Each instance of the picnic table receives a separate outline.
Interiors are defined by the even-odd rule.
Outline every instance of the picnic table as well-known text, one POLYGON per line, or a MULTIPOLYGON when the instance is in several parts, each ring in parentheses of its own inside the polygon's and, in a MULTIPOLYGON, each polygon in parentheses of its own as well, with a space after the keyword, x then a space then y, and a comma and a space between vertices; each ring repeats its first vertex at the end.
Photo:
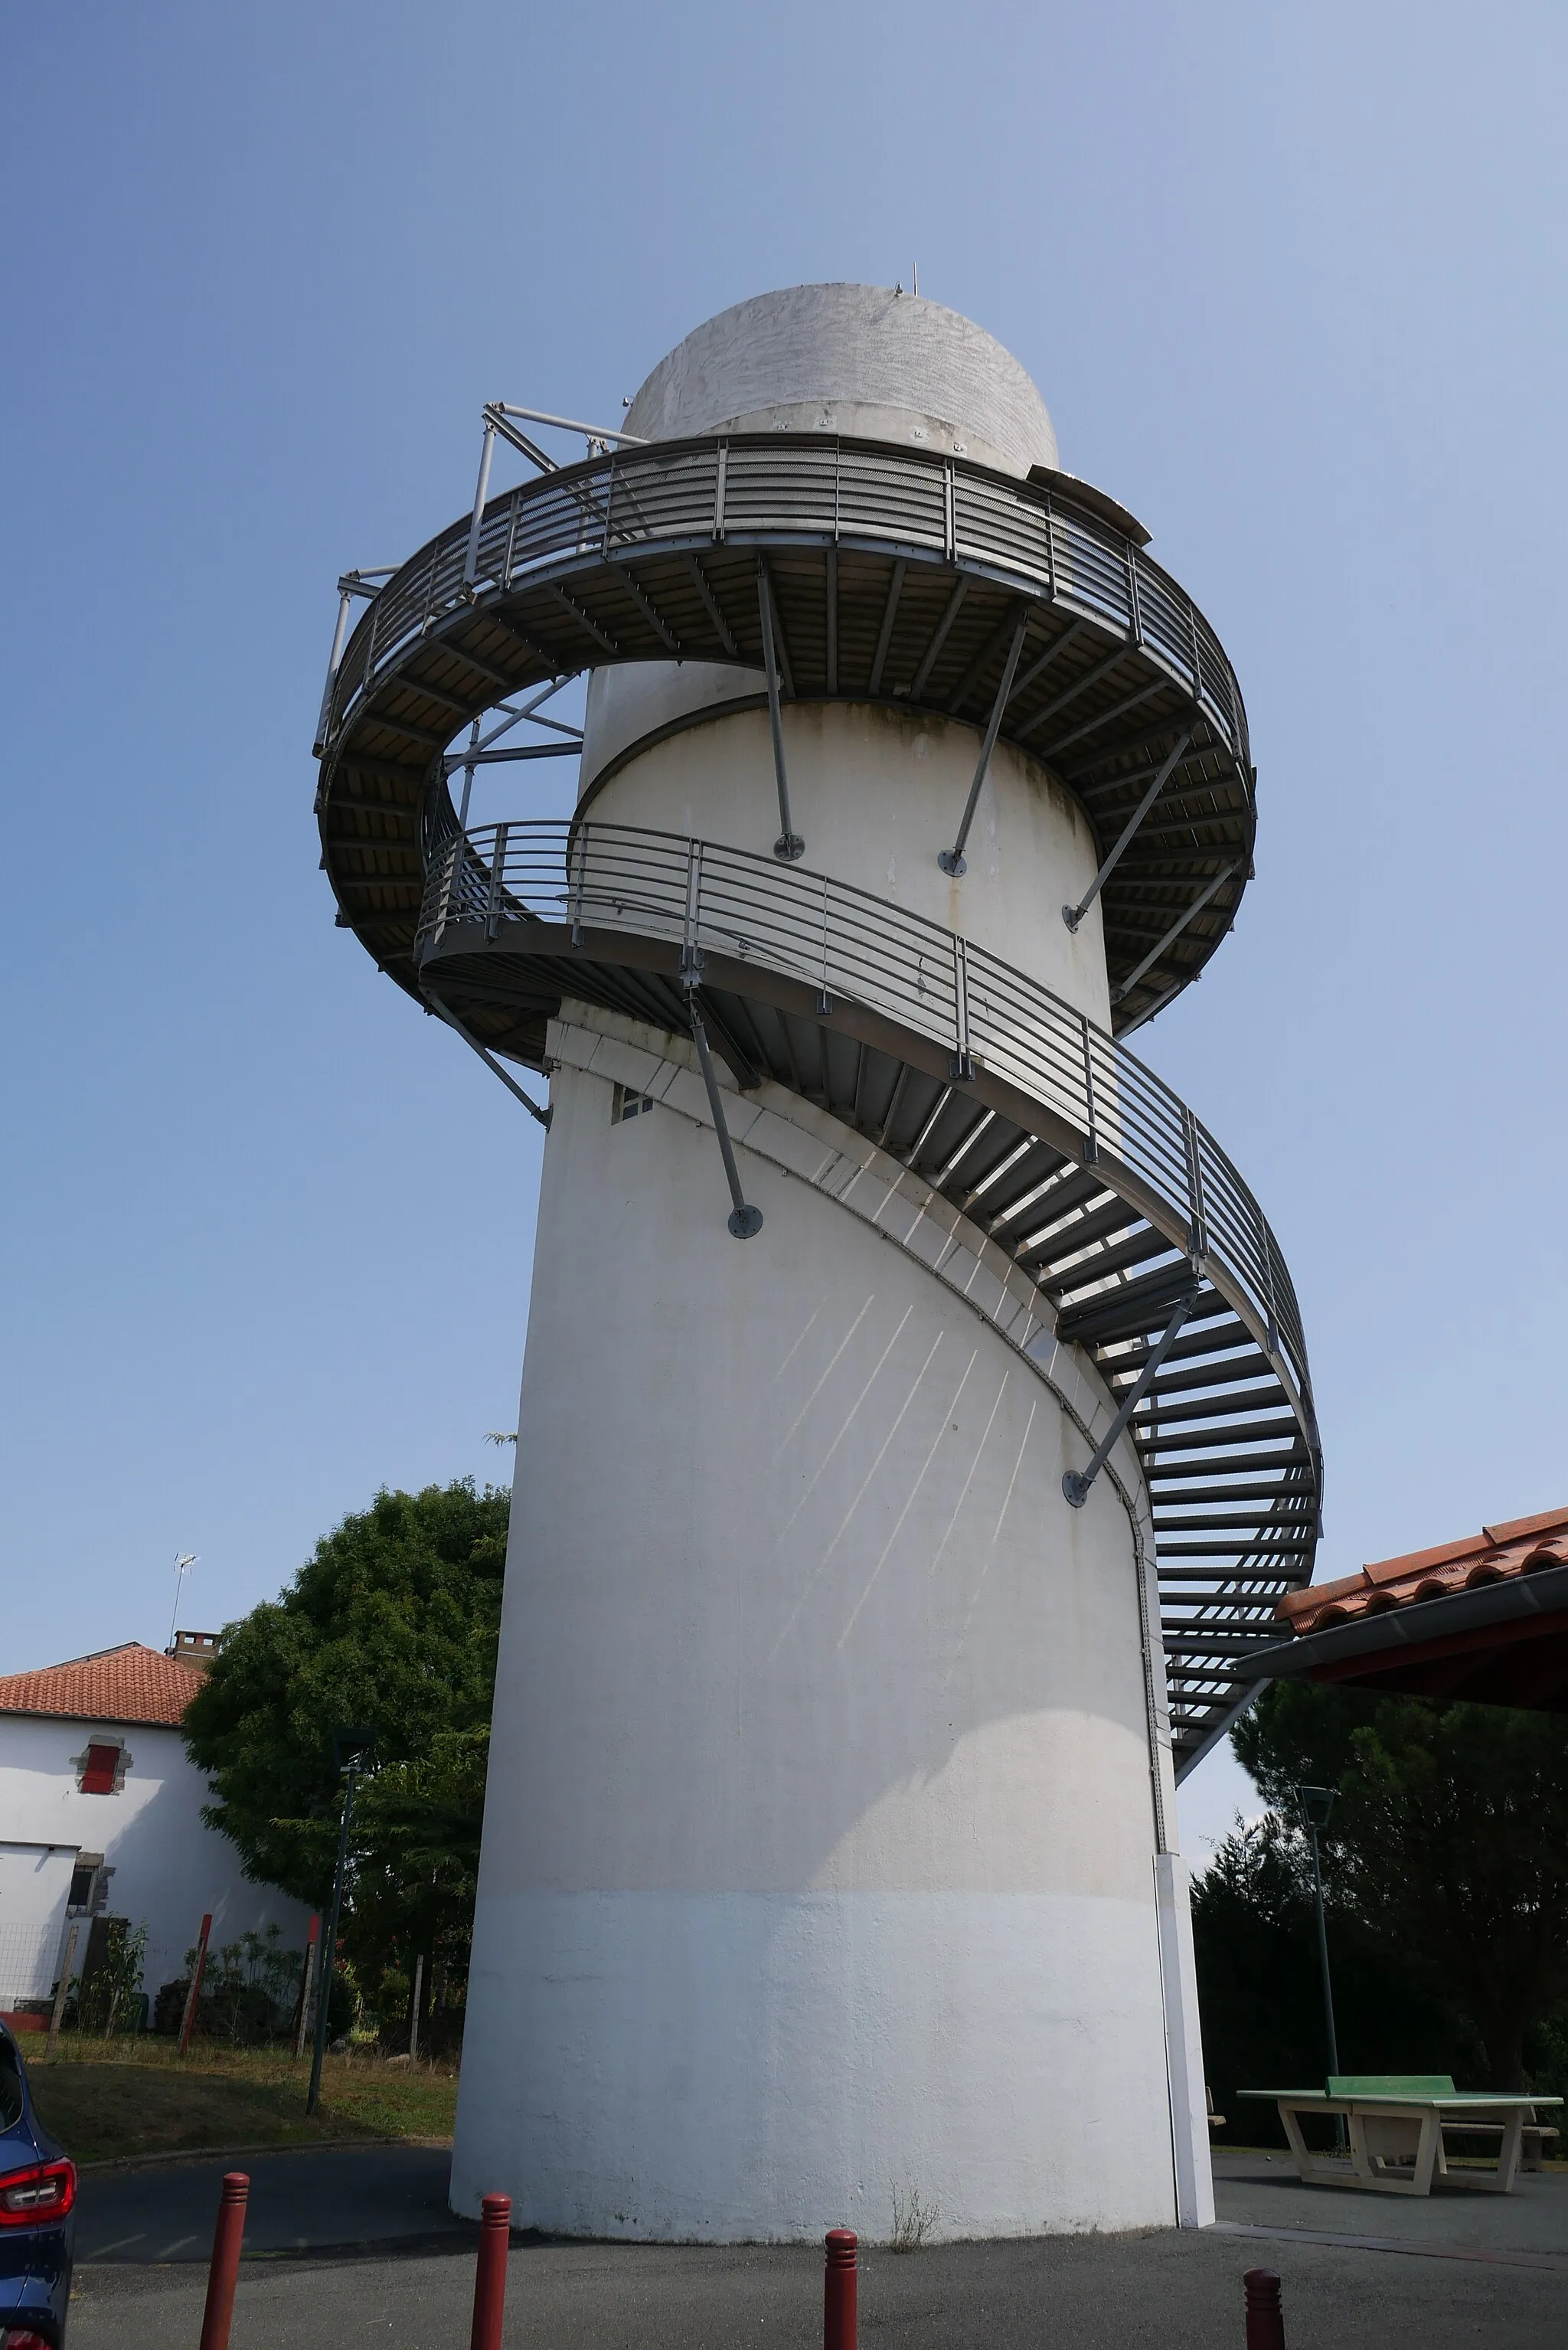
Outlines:
POLYGON ((1538 2168, 1542 2139, 1557 2134, 1537 2124, 1537 2106, 1561 2106, 1563 2098, 1529 2094, 1457 2092, 1448 2074, 1330 2075, 1324 2090, 1241 2090, 1240 2096, 1273 2101, 1303 2182, 1419 2196, 1430 2195, 1434 2178, 1451 2187, 1497 2193, 1512 2192, 1529 2130, 1538 2168), (1497 2136, 1496 2167, 1478 2172, 1451 2170, 1446 2158, 1445 2137, 1497 2136), (1349 2158, 1316 2153, 1305 2144, 1300 2117, 1309 2114, 1341 2117, 1348 2133, 1349 2158))

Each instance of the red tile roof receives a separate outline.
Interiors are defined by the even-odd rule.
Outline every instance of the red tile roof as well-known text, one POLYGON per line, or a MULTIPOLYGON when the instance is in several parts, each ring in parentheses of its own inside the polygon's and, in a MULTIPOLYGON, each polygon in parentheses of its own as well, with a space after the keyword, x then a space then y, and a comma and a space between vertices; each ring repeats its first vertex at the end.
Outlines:
POLYGON ((0 1677, 0 1713, 62 1717, 91 1723, 178 1726, 193 1694, 205 1677, 205 1665, 180 1661, 134 1641, 116 1648, 36 1670, 0 1677))
POLYGON ((1357 1574, 1285 1596, 1277 1612, 1288 1620, 1293 1634, 1301 1636, 1420 1600, 1516 1577, 1542 1568, 1568 1565, 1568 1509, 1483 1528, 1480 1534, 1364 1566, 1357 1574))

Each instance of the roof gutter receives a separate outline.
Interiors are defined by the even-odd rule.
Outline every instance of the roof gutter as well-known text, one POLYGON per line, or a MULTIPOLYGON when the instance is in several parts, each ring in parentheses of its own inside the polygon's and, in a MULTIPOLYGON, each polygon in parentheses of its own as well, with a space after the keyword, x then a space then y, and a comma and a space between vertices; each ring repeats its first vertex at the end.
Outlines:
POLYGON ((1304 1677, 1319 1666, 1366 1656, 1394 1653, 1454 1634, 1505 1622, 1568 1612, 1568 1565, 1558 1565, 1470 1589, 1409 1602, 1249 1653, 1248 1669, 1273 1679, 1304 1677))

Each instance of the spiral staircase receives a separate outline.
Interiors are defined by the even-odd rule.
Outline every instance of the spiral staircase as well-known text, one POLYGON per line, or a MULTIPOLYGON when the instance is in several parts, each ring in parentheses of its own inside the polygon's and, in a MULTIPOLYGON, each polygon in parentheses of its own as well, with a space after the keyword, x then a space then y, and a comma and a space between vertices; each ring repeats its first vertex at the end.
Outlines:
POLYGON ((592 789, 571 824, 461 827, 448 785, 460 728, 557 679, 617 661, 688 659, 776 672, 783 700, 867 699, 969 719, 1048 764, 1077 795, 1104 852, 1122 842, 1101 892, 1115 1024, 1125 1035, 1192 980, 1229 928, 1251 868, 1254 786, 1239 689, 1211 630, 1112 502, 1060 474, 1020 482, 952 458, 807 433, 666 442, 550 473, 477 508, 373 589, 352 637, 340 624, 317 736, 322 852, 340 911, 385 971, 491 1053, 541 1066, 548 1018, 570 998, 690 1035, 694 1006, 741 1089, 769 1080, 828 1111, 919 1175, 1031 1277, 1063 1338, 1083 1347, 1115 1398, 1137 1388, 1179 1304, 1187 1313, 1131 1418, 1151 1497, 1178 1775, 1211 1745, 1251 1690, 1280 1595, 1310 1580, 1320 1513, 1321 1460, 1298 1307, 1282 1256, 1251 1193, 1192 1113, 1121 1043, 1024 973, 901 907, 849 888, 800 860, 595 821, 592 789))

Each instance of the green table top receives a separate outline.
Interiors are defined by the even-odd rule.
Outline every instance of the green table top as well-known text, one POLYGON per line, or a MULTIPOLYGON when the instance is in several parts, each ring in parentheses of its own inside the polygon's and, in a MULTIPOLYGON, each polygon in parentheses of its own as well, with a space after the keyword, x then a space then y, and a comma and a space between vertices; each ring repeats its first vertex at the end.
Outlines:
POLYGON ((1496 2108, 1560 2106, 1564 2102, 1561 2096, 1531 2093, 1405 2093, 1391 2091, 1363 2091, 1334 2095, 1320 2089, 1274 2088, 1236 2092, 1241 2097, 1302 2104, 1316 2103, 1326 2106, 1366 2105, 1400 2105, 1420 2107, 1496 2108))

